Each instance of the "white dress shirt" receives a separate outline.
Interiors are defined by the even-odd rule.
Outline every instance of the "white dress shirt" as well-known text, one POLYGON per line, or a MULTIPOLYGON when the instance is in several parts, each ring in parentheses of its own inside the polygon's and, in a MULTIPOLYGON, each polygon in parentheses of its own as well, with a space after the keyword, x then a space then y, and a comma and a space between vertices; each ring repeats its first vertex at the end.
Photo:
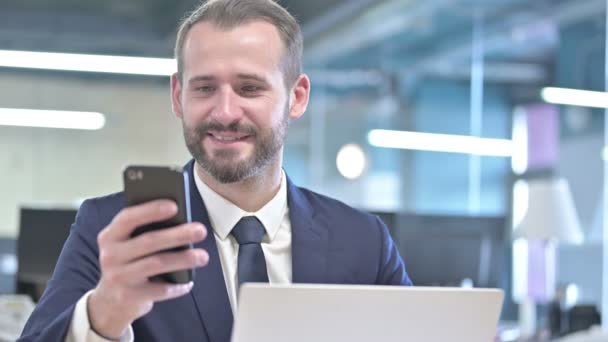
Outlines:
MULTIPOLYGON (((291 242, 291 226, 287 201, 287 190, 286 177, 283 171, 282 175, 280 189, 274 197, 258 211, 253 213, 247 212, 241 209, 209 188, 194 172, 196 186, 205 204, 212 227, 207 227, 209 233, 213 233, 218 251, 228 295, 233 313, 236 313, 238 277, 237 269, 239 245, 230 233, 232 229, 243 216, 256 216, 264 226, 266 234, 261 244, 265 256, 269 281, 271 284, 292 283, 291 242)), ((91 291, 88 291, 77 303, 65 342, 112 342, 95 333, 90 326, 86 304, 91 291)), ((134 342, 134 333, 130 325, 127 332, 121 337, 120 342, 134 342)))
POLYGON ((237 274, 238 252, 239 246, 236 240, 230 233, 232 229, 243 216, 256 216, 264 226, 266 234, 261 244, 265 256, 269 282, 272 284, 291 283, 292 279, 291 246, 291 226, 288 213, 286 176, 283 172, 279 191, 271 200, 258 211, 254 213, 244 211, 209 188, 195 173, 195 182, 205 204, 209 217, 219 254, 227 290, 233 312, 236 313, 237 302, 238 272, 237 274))

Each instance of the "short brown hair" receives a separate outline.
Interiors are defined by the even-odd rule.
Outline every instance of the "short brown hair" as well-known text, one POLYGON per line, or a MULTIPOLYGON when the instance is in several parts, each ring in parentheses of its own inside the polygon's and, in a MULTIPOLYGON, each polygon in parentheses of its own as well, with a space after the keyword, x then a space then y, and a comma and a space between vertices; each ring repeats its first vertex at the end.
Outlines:
POLYGON ((302 60, 303 40, 300 27, 295 18, 285 9, 271 0, 209 0, 196 9, 182 21, 177 36, 175 51, 178 67, 178 79, 182 80, 184 64, 183 55, 183 47, 188 33, 195 24, 201 22, 210 22, 222 29, 229 30, 246 23, 257 20, 267 21, 275 26, 279 33, 285 49, 280 66, 284 76, 284 83, 288 89, 293 85, 302 72, 302 60))

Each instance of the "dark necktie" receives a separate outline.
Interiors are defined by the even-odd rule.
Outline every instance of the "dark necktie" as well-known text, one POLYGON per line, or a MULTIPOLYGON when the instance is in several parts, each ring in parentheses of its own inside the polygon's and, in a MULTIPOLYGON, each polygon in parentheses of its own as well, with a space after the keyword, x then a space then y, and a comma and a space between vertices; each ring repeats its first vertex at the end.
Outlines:
POLYGON ((263 225, 255 216, 245 216, 236 224, 231 233, 235 238, 239 244, 238 261, 237 272, 238 270, 238 282, 239 286, 246 282, 269 282, 264 254, 261 245, 265 232, 263 225))

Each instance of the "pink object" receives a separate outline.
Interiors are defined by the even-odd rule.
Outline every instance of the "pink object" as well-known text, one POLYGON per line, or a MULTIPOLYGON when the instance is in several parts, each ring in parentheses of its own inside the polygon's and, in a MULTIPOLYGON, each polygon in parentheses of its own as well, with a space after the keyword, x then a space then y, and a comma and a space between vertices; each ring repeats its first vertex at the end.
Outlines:
POLYGON ((533 104, 525 107, 526 117, 528 129, 528 171, 548 169, 553 168, 557 163, 559 156, 559 112, 557 106, 546 104, 533 104))

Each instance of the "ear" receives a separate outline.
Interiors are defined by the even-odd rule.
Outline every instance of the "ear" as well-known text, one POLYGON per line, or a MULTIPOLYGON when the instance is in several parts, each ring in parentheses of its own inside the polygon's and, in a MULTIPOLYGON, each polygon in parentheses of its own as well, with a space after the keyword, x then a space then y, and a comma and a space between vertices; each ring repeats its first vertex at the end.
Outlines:
POLYGON ((290 106, 289 117, 293 120, 297 119, 303 115, 307 108, 309 100, 311 87, 310 81, 309 77, 305 74, 301 74, 295 83, 291 90, 290 97, 290 106))
POLYGON ((182 90, 182 84, 175 72, 171 77, 171 90, 172 110, 175 115, 179 118, 183 118, 183 113, 181 100, 182 90))

